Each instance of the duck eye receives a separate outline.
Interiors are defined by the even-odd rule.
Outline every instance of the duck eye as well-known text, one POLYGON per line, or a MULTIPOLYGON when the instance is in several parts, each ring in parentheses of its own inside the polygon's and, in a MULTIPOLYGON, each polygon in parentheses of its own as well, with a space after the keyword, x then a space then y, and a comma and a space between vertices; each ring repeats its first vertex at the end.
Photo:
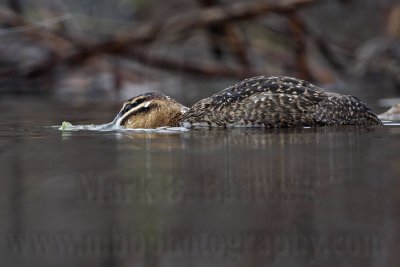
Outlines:
POLYGON ((130 104, 129 104, 127 105, 126 105, 122 113, 124 114, 128 112, 129 110, 133 108, 134 105, 130 104))
POLYGON ((133 108, 139 105, 145 101, 145 98, 140 98, 142 99, 139 99, 132 103, 125 106, 125 108, 124 108, 122 113, 124 114, 126 113, 133 108))

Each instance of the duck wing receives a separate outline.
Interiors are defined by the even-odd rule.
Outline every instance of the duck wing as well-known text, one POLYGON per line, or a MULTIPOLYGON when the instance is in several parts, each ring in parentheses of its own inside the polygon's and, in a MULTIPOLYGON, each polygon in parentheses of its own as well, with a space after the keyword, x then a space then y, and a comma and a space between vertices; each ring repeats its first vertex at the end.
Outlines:
POLYGON ((231 126, 270 127, 287 127, 321 125, 378 125, 382 123, 369 107, 357 98, 349 95, 342 95, 325 91, 309 82, 289 77, 266 77, 262 76, 244 80, 222 91, 200 101, 193 105, 183 117, 183 125, 188 126, 231 126))
POLYGON ((234 126, 287 127, 299 125, 312 125, 316 124, 313 114, 316 112, 317 104, 327 98, 327 93, 308 82, 288 77, 266 77, 262 76, 244 80, 222 91, 200 101, 193 105, 184 116, 184 123, 187 126, 234 126))

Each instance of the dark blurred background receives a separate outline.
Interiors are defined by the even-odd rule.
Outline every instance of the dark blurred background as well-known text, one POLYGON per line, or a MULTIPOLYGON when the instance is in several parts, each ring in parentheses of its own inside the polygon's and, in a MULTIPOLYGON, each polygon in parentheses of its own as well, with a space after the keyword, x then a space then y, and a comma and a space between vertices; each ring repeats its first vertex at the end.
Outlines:
POLYGON ((270 266, 274 267, 347 266, 366 267, 399 266, 400 236, 400 123, 391 122, 382 127, 362 128, 341 126, 292 129, 250 129, 166 131, 58 131, 63 120, 75 125, 109 123, 119 110, 122 101, 142 92, 152 90, 161 91, 188 105, 241 79, 255 75, 289 75, 309 80, 330 90, 353 94, 365 101, 378 113, 387 109, 389 99, 400 102, 400 2, 393 0, 239 0, 0 0, 0 266, 13 267, 76 267, 99 266, 103 267, 270 266))
POLYGON ((38 95, 75 104, 94 102, 119 103, 123 100, 145 91, 161 91, 174 97, 186 104, 191 104, 196 100, 246 77, 258 75, 288 75, 308 80, 335 91, 354 94, 368 100, 395 97, 400 94, 400 3, 395 0, 374 1, 370 0, 252 0, 115 0, 0 0, 0 95, 38 95))

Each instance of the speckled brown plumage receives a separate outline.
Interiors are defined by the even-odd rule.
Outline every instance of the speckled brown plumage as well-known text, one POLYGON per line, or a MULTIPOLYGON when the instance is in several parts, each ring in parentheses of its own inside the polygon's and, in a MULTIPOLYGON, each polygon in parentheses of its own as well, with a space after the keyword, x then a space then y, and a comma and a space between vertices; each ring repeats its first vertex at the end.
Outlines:
POLYGON ((288 77, 265 77, 261 76, 244 80, 208 98, 202 100, 193 105, 183 117, 183 123, 186 127, 195 126, 226 126, 279 127, 288 127, 322 125, 378 125, 382 123, 373 112, 360 100, 352 96, 326 92, 308 82, 288 77))
POLYGON ((360 125, 365 126, 382 124, 375 114, 360 100, 352 96, 326 92, 320 88, 308 82, 288 77, 266 77, 262 76, 247 79, 196 103, 189 109, 160 93, 146 93, 133 98, 127 101, 116 118, 119 124, 128 128, 154 128, 162 126, 176 126, 181 125, 185 127, 201 126, 238 127, 264 127, 268 128, 279 127, 291 127, 337 125, 360 125))

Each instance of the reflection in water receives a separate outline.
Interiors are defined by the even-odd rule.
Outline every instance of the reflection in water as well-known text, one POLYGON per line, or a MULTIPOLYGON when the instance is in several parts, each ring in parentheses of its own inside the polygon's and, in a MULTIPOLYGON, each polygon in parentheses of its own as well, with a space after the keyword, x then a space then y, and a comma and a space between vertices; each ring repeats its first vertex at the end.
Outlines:
MULTIPOLYGON (((357 177, 363 172, 360 159, 368 147, 362 148, 363 137, 373 134, 374 129, 348 128, 326 128, 270 131, 264 130, 217 130, 211 131, 205 130, 169 135, 152 133, 140 134, 127 134, 123 138, 134 142, 127 144, 126 142, 120 143, 121 148, 125 153, 120 154, 122 161, 121 166, 127 174, 142 173, 151 181, 152 177, 157 182, 162 181, 167 184, 175 183, 180 186, 178 192, 169 192, 171 199, 186 201, 200 199, 222 202, 227 201, 277 201, 293 199, 316 200, 315 187, 323 187, 357 177), (168 176, 170 181, 164 181, 168 176)), ((155 192, 151 194, 154 198, 165 192, 155 192)))
MULTIPOLYGON (((397 193, 399 166, 399 130, 397 125, 367 129, 354 127, 263 130, 259 129, 199 130, 166 133, 144 132, 61 132, 52 128, 36 128, 28 134, 21 133, 11 138, 12 129, 2 131, 0 167, 3 169, 1 203, 4 212, 1 223, 4 239, 1 251, 9 266, 86 266, 90 265, 113 266, 186 266, 191 263, 210 266, 308 266, 313 264, 327 266, 382 266, 398 260, 397 256, 389 259, 386 255, 391 254, 398 248, 396 238, 399 223, 397 193)), ((20 124, 13 128, 27 129, 22 119, 20 124)))

